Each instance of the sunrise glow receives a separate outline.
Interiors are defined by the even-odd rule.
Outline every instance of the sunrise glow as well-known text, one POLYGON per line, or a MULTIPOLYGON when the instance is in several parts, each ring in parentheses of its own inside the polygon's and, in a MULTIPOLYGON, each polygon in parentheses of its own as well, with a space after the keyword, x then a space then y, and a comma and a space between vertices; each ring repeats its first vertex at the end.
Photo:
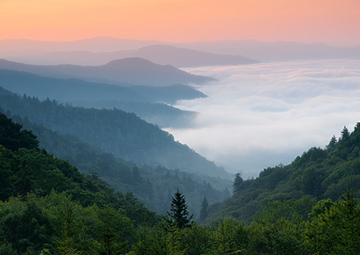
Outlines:
POLYGON ((360 0, 307 0, 299 1, 277 0, 153 0, 133 0, 129 1, 107 0, 103 1, 85 0, 0 0, 0 39, 17 39, 22 38, 40 40, 52 40, 65 41, 81 39, 99 36, 109 36, 121 38, 134 39, 158 40, 172 42, 236 39, 254 39, 266 41, 276 41, 280 40, 306 42, 326 42, 331 44, 348 45, 360 44, 360 0))

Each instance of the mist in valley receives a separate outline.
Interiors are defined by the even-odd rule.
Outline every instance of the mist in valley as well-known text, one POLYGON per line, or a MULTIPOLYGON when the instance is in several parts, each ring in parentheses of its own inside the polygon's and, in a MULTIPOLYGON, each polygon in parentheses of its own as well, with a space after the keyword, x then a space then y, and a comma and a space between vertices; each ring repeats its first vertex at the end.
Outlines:
POLYGON ((191 123, 193 127, 185 129, 165 128, 179 141, 188 145, 209 159, 224 167, 230 172, 240 172, 244 178, 257 177, 260 171, 267 167, 282 164, 289 164, 299 155, 313 146, 324 148, 334 134, 338 138, 345 124, 351 131, 357 122, 360 109, 360 60, 338 60, 307 60, 263 63, 241 66, 220 66, 189 68, 184 70, 194 74, 210 76, 220 80, 209 84, 195 87, 209 97, 200 99, 179 101, 175 106, 181 109, 199 112, 196 119, 191 123))

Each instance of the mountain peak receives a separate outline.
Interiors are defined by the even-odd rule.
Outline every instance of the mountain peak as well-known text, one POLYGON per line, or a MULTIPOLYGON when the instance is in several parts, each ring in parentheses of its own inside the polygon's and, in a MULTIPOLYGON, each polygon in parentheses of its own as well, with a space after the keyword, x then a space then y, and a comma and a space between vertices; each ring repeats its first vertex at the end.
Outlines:
POLYGON ((110 67, 138 67, 147 65, 148 66, 161 66, 146 59, 138 57, 132 57, 130 58, 125 58, 113 60, 109 62, 105 65, 103 66, 110 67))

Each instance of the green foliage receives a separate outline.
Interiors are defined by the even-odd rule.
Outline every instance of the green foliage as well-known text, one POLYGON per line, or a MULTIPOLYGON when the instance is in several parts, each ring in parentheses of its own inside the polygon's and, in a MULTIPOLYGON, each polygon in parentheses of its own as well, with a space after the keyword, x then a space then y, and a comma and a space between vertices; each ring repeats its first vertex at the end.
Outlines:
POLYGON ((189 213, 187 209, 187 204, 186 204, 184 195, 179 192, 179 190, 178 189, 174 196, 173 196, 170 208, 170 212, 168 212, 170 226, 174 226, 180 229, 190 227, 191 223, 191 218, 192 220, 193 215, 189 216, 189 213))
POLYGON ((22 130, 22 126, 20 124, 12 122, 12 120, 8 118, 4 114, 0 113, 0 144, 9 149, 14 151, 21 148, 34 149, 38 148, 38 142, 35 135, 33 135, 31 131, 26 130, 22 130))
POLYGON ((10 215, 8 213, 2 221, 2 230, 4 234, 4 239, 8 242, 12 244, 20 254, 24 254, 24 253, 29 251, 29 246, 32 251, 40 252, 44 248, 51 248, 51 238, 54 228, 50 220, 47 216, 43 211, 34 201, 28 201, 26 204, 25 202, 21 211, 13 211, 10 215))
MULTIPOLYGON (((155 213, 151 212, 131 194, 114 193, 107 183, 95 176, 87 176, 81 173, 66 161, 60 160, 49 154, 45 150, 22 148, 11 150, 3 146, 13 146, 6 141, 0 147, 0 169, 3 176, 0 191, 1 198, 0 207, 0 254, 105 254, 110 250, 121 254, 129 249, 135 235, 135 224, 154 224, 160 219, 155 213), (130 216, 132 220, 125 216, 130 216)), ((13 127, 19 128, 10 119, 5 119, 3 128, 13 127)), ((19 144, 29 139, 20 135, 19 144)))
POLYGON ((120 211, 110 207, 108 207, 103 210, 99 211, 98 215, 100 222, 99 236, 100 238, 100 245, 99 254, 103 255, 112 254, 123 254, 129 249, 129 244, 133 242, 135 237, 135 231, 133 226, 133 222, 128 218, 120 211))
POLYGON ((239 194, 242 188, 243 180, 238 172, 235 176, 234 182, 233 185, 233 192, 235 196, 236 194, 237 196, 238 192, 239 194))
POLYGON ((235 176, 234 187, 234 196, 222 203, 210 205, 208 209, 209 214, 205 222, 212 220, 220 220, 223 216, 232 217, 249 222, 253 219, 255 214, 265 206, 272 202, 277 201, 281 202, 289 200, 297 201, 301 201, 304 196, 308 196, 318 201, 329 198, 335 201, 340 200, 342 195, 351 182, 355 197, 360 197, 360 123, 358 123, 351 134, 346 127, 342 130, 340 139, 338 140, 333 136, 328 146, 324 149, 313 147, 299 156, 290 164, 285 166, 281 165, 264 169, 257 178, 246 180, 241 180, 239 175, 235 176))
MULTIPOLYGON (((13 115, 7 110, 7 115, 22 124, 25 128, 33 130, 40 142, 40 147, 57 157, 66 160, 81 172, 90 175, 93 180, 97 177, 103 179, 116 191, 124 193, 131 192, 151 210, 160 213, 165 213, 171 200, 171 194, 175 192, 178 186, 188 198, 189 209, 197 217, 200 210, 202 198, 206 195, 210 203, 221 201, 230 196, 226 188, 231 185, 231 180, 218 178, 218 173, 215 177, 183 172, 190 167, 197 170, 203 167, 191 160, 189 149, 174 143, 171 138, 157 127, 144 122, 134 115, 117 110, 92 110, 60 105, 54 101, 48 100, 41 102, 35 98, 25 96, 21 98, 0 88, 0 106, 10 110, 19 115, 13 115), (152 160, 159 157, 167 164, 173 162, 173 157, 188 165, 184 170, 173 170, 152 164, 137 166, 133 163, 119 158, 119 154, 115 153, 120 149, 130 155, 139 155, 140 160, 147 158, 141 155, 143 150, 147 153, 153 152, 157 155, 148 157, 152 160), (172 148, 178 151, 171 153, 171 157, 163 156, 170 151, 164 148, 172 148), (91 136, 83 139, 76 136, 76 132, 91 136), (179 156, 186 154, 186 160, 179 160, 179 156), (117 149, 112 149, 108 146, 116 144, 117 149), (107 148, 99 148, 107 144, 107 148), (85 128, 80 132, 79 128, 85 128), (110 138, 111 142, 106 142, 110 138), (126 148, 129 144, 130 148, 126 148)), ((93 198, 76 188, 72 192, 74 198, 81 199, 84 204, 87 196, 87 203, 92 203, 93 198)), ((215 166, 207 165, 206 174, 215 166)), ((10 174, 4 169, 4 177, 10 174)), ((88 180, 85 186, 90 186, 88 180)), ((26 194, 25 188, 21 193, 26 194)), ((26 175, 23 176, 26 182, 26 175)))
POLYGON ((330 200, 319 203, 312 211, 313 220, 307 223, 307 228, 305 234, 307 241, 310 245, 314 253, 316 252, 320 254, 358 254, 360 250, 360 209, 358 203, 354 199, 352 191, 347 191, 343 198, 344 200, 333 204, 330 200))

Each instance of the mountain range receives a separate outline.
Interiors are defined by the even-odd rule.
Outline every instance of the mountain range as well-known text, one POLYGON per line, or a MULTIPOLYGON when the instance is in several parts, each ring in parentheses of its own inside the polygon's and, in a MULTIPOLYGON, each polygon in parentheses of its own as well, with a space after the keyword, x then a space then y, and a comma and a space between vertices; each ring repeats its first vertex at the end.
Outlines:
POLYGON ((43 53, 19 57, 9 57, 11 59, 29 63, 46 64, 66 64, 70 63, 80 65, 103 65, 115 59, 119 59, 137 57, 146 59, 158 64, 165 65, 171 65, 177 67, 192 67, 201 66, 224 65, 240 65, 257 63, 258 61, 239 55, 234 55, 214 54, 198 50, 191 50, 170 45, 152 45, 133 50, 126 50, 109 52, 74 51, 62 51, 43 53))
POLYGON ((285 61, 313 59, 360 59, 360 45, 348 46, 334 46, 323 43, 303 43, 283 41, 273 42, 266 42, 254 40, 225 40, 223 41, 184 43, 179 43, 177 46, 189 49, 197 50, 201 50, 214 53, 215 54, 240 54, 256 60, 269 62, 274 61, 285 61))
POLYGON ((0 60, 0 69, 14 70, 19 71, 28 72, 49 77, 62 78, 74 78, 83 79, 88 81, 101 82, 105 82, 122 85, 127 84, 155 86, 166 86, 174 84, 186 84, 190 83, 201 84, 207 82, 214 81, 215 79, 209 77, 194 75, 181 70, 169 65, 160 65, 141 58, 125 58, 127 59, 113 60, 105 65, 97 66, 62 65, 32 65, 4 60, 0 60))
POLYGON ((93 146, 99 147, 102 151, 113 154, 115 157, 130 161, 140 165, 144 164, 156 167, 161 166, 171 169, 178 169, 186 172, 199 174, 199 175, 228 178, 229 174, 222 168, 209 161, 185 145, 175 141, 172 135, 162 130, 158 127, 143 120, 134 114, 129 113, 116 109, 89 109, 60 105, 55 101, 46 100, 41 101, 33 97, 25 96, 21 97, 4 89, 0 88, 0 107, 5 111, 9 111, 13 114, 25 118, 31 122, 56 132, 67 134, 77 137, 93 146))
POLYGON ((0 41, 0 56, 6 59, 29 63, 57 64, 60 63, 76 63, 68 61, 78 61, 78 64, 91 63, 95 65, 102 65, 113 59, 127 57, 143 57, 160 64, 171 64, 175 66, 186 66, 205 65, 244 64, 249 63, 253 59, 259 61, 288 61, 288 60, 345 58, 356 59, 360 58, 360 45, 348 46, 334 46, 323 43, 302 43, 282 41, 274 42, 266 42, 254 40, 234 40, 208 41, 177 43, 171 43, 158 41, 130 40, 107 37, 96 37, 83 40, 67 42, 54 42, 23 40, 4 40, 0 41), (198 57, 196 61, 192 57, 192 53, 198 57), (168 53, 172 58, 166 56, 168 53))
POLYGON ((197 113, 178 109, 169 104, 175 104, 177 100, 186 100, 206 97, 206 95, 195 89, 186 85, 174 85, 161 87, 141 86, 130 86, 127 84, 123 86, 101 83, 95 83, 77 79, 69 79, 53 78, 41 76, 30 73, 11 70, 0 69, 0 86, 15 93, 22 95, 24 94, 44 100, 48 98, 66 104, 70 104, 74 106, 80 106, 88 108, 96 108, 100 109, 104 108, 111 109, 115 108, 123 110, 127 112, 132 112, 151 123, 164 127, 184 127, 190 123, 197 113))

